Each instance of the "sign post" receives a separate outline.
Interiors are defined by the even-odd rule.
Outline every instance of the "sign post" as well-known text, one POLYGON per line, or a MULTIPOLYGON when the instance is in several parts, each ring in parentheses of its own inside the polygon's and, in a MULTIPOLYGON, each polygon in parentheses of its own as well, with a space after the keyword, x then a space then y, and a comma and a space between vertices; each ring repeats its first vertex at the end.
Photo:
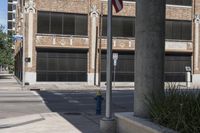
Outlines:
POLYGON ((118 57, 118 53, 113 53, 113 57, 114 71, 114 80, 113 78, 114 83, 114 87, 115 89, 115 85, 116 75, 116 69, 118 57))

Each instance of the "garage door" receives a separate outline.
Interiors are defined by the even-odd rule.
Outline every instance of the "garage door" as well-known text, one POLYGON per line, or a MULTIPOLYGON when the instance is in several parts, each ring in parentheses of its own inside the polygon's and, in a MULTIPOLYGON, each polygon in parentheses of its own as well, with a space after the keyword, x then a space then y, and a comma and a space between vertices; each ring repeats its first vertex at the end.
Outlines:
MULTIPOLYGON (((190 66, 191 68, 191 55, 189 54, 184 54, 186 53, 180 54, 181 53, 177 54, 173 53, 171 54, 166 54, 165 57, 165 73, 164 78, 166 82, 184 82, 186 81, 185 74, 185 66, 190 66)), ((116 81, 121 82, 133 82, 134 80, 134 53, 120 52, 118 52, 118 61, 116 69, 116 81)), ((102 65, 101 63, 102 70, 101 77, 101 81, 106 81, 106 52, 102 53, 102 65)))
POLYGON ((42 49, 38 49, 37 52, 37 81, 65 81, 74 82, 87 81, 87 51, 85 50, 62 50, 42 49))
POLYGON ((165 59, 165 81, 168 82, 184 82, 186 81, 185 74, 186 76, 186 72, 185 68, 186 66, 190 66, 191 68, 191 55, 189 54, 166 54, 165 59))
MULTIPOLYGON (((118 60, 116 68, 116 81, 121 82, 130 82, 134 81, 134 53, 132 52, 128 53, 130 52, 117 52, 118 54, 118 60)), ((102 61, 101 66, 102 73, 101 74, 101 79, 102 81, 106 81, 106 53, 102 53, 102 58, 101 56, 102 61)))

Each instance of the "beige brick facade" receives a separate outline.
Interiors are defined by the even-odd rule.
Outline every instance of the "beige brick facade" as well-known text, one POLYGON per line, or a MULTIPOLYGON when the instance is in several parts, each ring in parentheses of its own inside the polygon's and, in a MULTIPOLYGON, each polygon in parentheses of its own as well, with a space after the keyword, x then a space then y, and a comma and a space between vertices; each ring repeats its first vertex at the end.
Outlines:
MULTIPOLYGON (((91 65, 91 57, 94 56, 91 49, 92 45, 92 28, 91 30, 92 21, 90 13, 91 13, 91 8, 95 5, 97 9, 97 13, 100 14, 102 8, 105 16, 107 13, 107 1, 103 0, 102 1, 98 0, 25 0, 25 3, 30 3, 30 1, 34 1, 34 8, 36 11, 33 15, 33 32, 32 36, 33 40, 32 44, 32 55, 31 59, 32 63, 32 67, 28 67, 27 63, 25 66, 27 72, 31 72, 36 73, 36 60, 37 55, 36 48, 48 48, 71 49, 88 49, 88 73, 94 73, 94 69, 90 67, 91 65), (37 15, 38 11, 42 11, 61 12, 67 13, 88 14, 88 36, 69 36, 65 35, 43 34, 37 33, 37 15), (103 6, 101 9, 101 4, 103 6)), ((200 0, 195 0, 194 6, 188 6, 166 5, 166 19, 171 20, 189 20, 193 21, 193 39, 190 41, 180 41, 166 40, 166 52, 187 53, 191 53, 194 58, 193 54, 195 46, 194 42, 195 36, 194 27, 195 29, 193 18, 194 20, 194 14, 200 14, 200 0)), ((24 42, 25 46, 25 56, 28 57, 28 49, 30 49, 28 42, 30 31, 28 30, 30 13, 24 13, 25 6, 18 4, 17 20, 17 24, 19 27, 17 33, 25 36, 24 42), (23 16, 23 21, 21 17, 21 16, 23 16)), ((135 38, 117 38, 113 37, 113 49, 117 51, 135 51, 135 38)), ((136 9, 136 2, 128 2, 124 1, 124 8, 121 12, 117 14, 113 11, 113 15, 122 16, 135 16, 136 12, 135 7, 136 9)), ((107 45, 106 38, 102 38, 102 49, 105 50, 107 45)), ((198 62, 199 70, 194 71, 195 75, 196 73, 200 74, 200 61, 198 62)), ((16 46, 16 54, 19 50, 20 46, 18 43, 16 46)), ((99 16, 96 21, 98 29, 99 27, 99 16)), ((200 54, 198 54, 198 60, 200 60, 200 54)), ((200 53, 200 49, 198 52, 200 53)), ((98 69, 98 67, 95 68, 98 69)))

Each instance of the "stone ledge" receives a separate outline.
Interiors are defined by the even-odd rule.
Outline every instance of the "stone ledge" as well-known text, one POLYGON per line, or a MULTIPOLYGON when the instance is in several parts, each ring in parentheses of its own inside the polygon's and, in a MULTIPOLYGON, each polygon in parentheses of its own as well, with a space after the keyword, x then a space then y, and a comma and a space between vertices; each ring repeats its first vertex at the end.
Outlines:
POLYGON ((172 130, 156 124, 149 121, 145 119, 143 119, 136 117, 133 116, 133 112, 125 112, 123 113, 117 113, 115 114, 117 122, 117 133, 177 133, 177 132, 172 130))

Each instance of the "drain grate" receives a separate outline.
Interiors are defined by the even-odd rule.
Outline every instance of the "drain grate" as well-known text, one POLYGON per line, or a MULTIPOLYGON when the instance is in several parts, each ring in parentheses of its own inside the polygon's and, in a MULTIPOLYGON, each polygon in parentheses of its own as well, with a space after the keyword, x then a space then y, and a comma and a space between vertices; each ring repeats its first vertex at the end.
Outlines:
POLYGON ((33 89, 30 89, 30 91, 40 91, 40 89, 35 88, 31 88, 33 89))
POLYGON ((65 112, 64 115, 81 115, 81 113, 79 112, 65 112))

